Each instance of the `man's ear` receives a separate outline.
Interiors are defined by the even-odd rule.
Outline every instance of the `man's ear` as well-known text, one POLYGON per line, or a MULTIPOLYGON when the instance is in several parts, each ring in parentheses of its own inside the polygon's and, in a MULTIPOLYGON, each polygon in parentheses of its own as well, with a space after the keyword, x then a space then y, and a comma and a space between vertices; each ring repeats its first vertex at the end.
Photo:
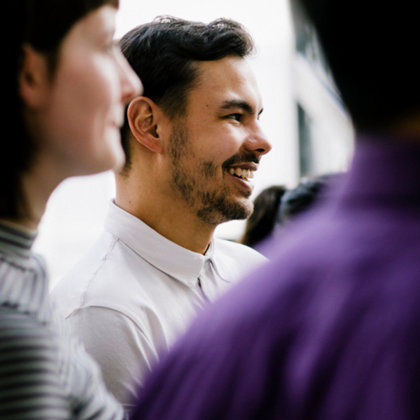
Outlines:
POLYGON ((162 149, 162 142, 159 133, 159 111, 157 105, 149 98, 142 96, 133 99, 130 103, 127 110, 127 116, 131 132, 138 142, 150 150, 154 152, 160 153, 162 149))
POLYGON ((36 51, 29 45, 23 45, 23 54, 22 65, 19 76, 19 89, 23 102, 29 107, 36 108, 42 105, 46 98, 48 82, 48 72, 47 63, 45 57, 36 51))

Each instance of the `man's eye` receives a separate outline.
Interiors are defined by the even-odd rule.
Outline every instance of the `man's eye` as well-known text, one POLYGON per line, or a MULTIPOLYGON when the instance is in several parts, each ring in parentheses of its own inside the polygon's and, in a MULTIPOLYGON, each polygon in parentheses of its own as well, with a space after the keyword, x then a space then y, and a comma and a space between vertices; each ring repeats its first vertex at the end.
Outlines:
POLYGON ((230 114, 226 117, 232 119, 239 122, 242 120, 242 114, 238 113, 233 113, 235 114, 230 114))

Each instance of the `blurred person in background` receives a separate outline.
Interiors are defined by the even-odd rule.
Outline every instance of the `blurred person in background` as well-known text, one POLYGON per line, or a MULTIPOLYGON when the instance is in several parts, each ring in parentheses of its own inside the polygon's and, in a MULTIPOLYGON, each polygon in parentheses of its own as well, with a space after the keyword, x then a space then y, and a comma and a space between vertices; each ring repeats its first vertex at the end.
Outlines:
POLYGON ((301 180, 295 188, 289 189, 282 196, 279 206, 277 217, 277 226, 287 226, 298 215, 305 213, 327 193, 326 188, 331 188, 331 183, 339 180, 340 174, 336 174, 328 174, 305 178, 301 180))
POLYGON ((265 253, 270 251, 264 249, 265 241, 284 227, 288 225, 296 216, 306 212, 323 195, 324 189, 333 177, 338 177, 338 174, 326 174, 302 179, 295 188, 287 188, 281 185, 276 185, 265 188, 261 191, 254 200, 254 208, 253 212, 246 222, 244 232, 239 242, 251 246, 260 252, 265 253))
POLYGON ((133 419, 242 419, 412 420, 420 418, 419 386, 420 382, 420 258, 420 94, 418 48, 418 21, 415 2, 407 1, 393 2, 353 0, 345 3, 332 0, 296 0, 316 29, 338 88, 355 125, 356 137, 355 153, 349 170, 339 181, 321 205, 290 225, 281 237, 271 240, 271 261, 251 274, 201 314, 186 333, 160 361, 140 392, 133 419))
POLYGON ((104 232, 92 249, 72 271, 55 286, 53 296, 68 324, 101 366, 107 386, 128 410, 134 402, 136 391, 162 351, 166 351, 202 307, 222 294, 247 271, 265 262, 266 258, 254 250, 243 245, 214 237, 214 231, 221 222, 249 217, 253 207, 250 198, 253 189, 252 178, 262 158, 272 147, 261 130, 259 119, 263 107, 256 79, 246 59, 253 49, 253 40, 238 22, 222 19, 207 24, 170 17, 162 17, 133 29, 121 38, 122 50, 131 65, 142 79, 144 94, 132 100, 127 111, 127 120, 123 130, 123 143, 127 158, 125 168, 116 174, 116 198, 110 205, 104 232))
POLYGON ((8 25, 1 25, 8 33, 3 35, 3 102, 7 108, 2 119, 5 127, 13 120, 14 128, 3 141, 0 170, 0 419, 123 419, 123 409, 104 386, 99 368, 78 342, 71 337, 54 312, 48 296, 49 285, 44 260, 31 250, 49 197, 62 181, 70 176, 92 174, 123 165, 124 155, 120 142, 120 128, 126 103, 140 91, 141 83, 113 41, 118 1, 56 0, 7 0, 2 3, 3 15, 8 25))
POLYGON ((273 185, 262 190, 253 201, 254 207, 253 212, 246 222, 243 235, 240 239, 240 243, 258 249, 258 245, 265 239, 271 235, 276 226, 279 209, 279 207, 282 197, 287 190, 283 185, 273 185))

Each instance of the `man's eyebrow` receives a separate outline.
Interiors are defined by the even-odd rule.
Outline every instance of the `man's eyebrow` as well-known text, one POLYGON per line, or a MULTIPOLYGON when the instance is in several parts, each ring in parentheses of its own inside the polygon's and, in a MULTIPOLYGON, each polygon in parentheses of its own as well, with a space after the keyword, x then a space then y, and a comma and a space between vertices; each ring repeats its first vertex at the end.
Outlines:
MULTIPOLYGON (((227 110, 233 108, 240 108, 250 115, 254 114, 254 109, 248 102, 240 100, 227 100, 222 103, 221 109, 227 110)), ((263 108, 258 112, 258 116, 263 112, 263 108)))

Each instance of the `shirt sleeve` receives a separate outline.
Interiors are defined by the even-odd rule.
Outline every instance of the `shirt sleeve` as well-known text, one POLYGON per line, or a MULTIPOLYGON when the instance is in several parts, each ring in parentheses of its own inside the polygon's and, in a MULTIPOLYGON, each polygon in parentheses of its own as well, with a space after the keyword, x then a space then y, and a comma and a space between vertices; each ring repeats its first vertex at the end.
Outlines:
POLYGON ((123 405, 125 410, 129 412, 136 397, 137 390, 142 386, 144 378, 159 358, 156 350, 141 328, 125 315, 113 309, 94 306, 80 309, 70 315, 67 319, 71 332, 79 338, 88 353, 94 358, 101 368, 104 380, 108 389, 123 405))

